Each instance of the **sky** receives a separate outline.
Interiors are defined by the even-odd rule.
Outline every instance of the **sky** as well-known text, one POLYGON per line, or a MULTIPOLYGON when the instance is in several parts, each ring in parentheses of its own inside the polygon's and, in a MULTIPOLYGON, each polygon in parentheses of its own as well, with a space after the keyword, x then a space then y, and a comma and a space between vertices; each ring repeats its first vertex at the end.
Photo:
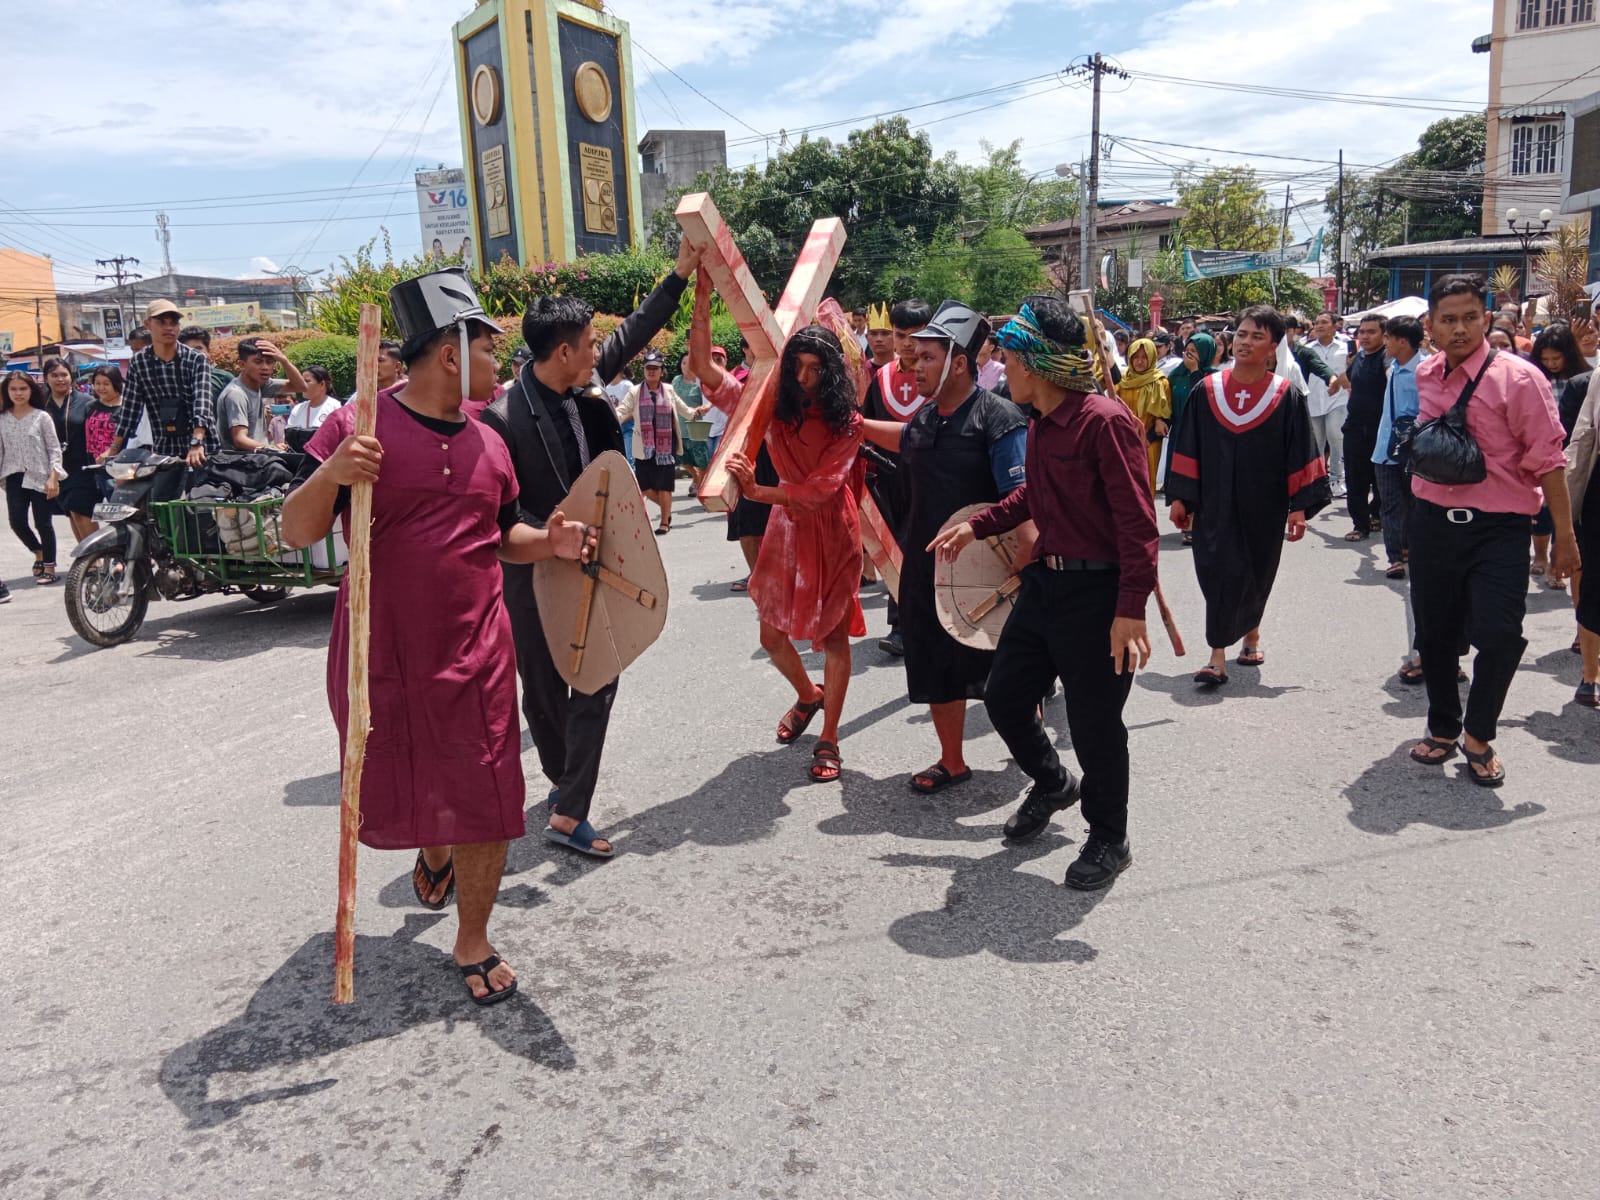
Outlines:
MULTIPOLYGON (((899 110, 931 137, 936 151, 976 162, 982 144, 1020 141, 1024 165, 1041 173, 1088 152, 1089 89, 1059 72, 1097 50, 1136 77, 1105 81, 1101 130, 1110 141, 1101 198, 1171 197, 1174 165, 1255 164, 1276 197, 1293 188, 1292 235, 1304 239, 1324 220, 1319 203, 1341 149, 1354 172, 1406 153, 1428 123, 1486 103, 1488 56, 1470 53, 1471 39, 1490 30, 1491 6, 1372 0, 1359 5, 1284 6, 1271 0, 1196 0, 1171 6, 1140 0, 904 0, 887 10, 832 0, 607 0, 608 11, 631 22, 640 127, 727 129, 730 165, 759 162, 779 148, 779 131, 840 139, 867 115, 899 110), (1149 79, 1149 75, 1304 91, 1296 98, 1149 79), (1328 92, 1387 98, 1361 104, 1333 101, 1328 92)), ((369 0, 359 5, 270 5, 248 0, 144 0, 137 6, 76 0, 76 28, 109 31, 115 70, 76 37, 12 28, 29 51, 11 56, 0 203, 0 243, 53 256, 60 290, 95 287, 96 259, 131 254, 147 277, 162 272, 154 215, 167 212, 175 269, 236 279, 290 266, 325 269, 387 229, 397 258, 420 249, 412 175, 417 168, 461 164, 460 127, 450 53, 452 21, 470 9, 462 0, 369 0)))

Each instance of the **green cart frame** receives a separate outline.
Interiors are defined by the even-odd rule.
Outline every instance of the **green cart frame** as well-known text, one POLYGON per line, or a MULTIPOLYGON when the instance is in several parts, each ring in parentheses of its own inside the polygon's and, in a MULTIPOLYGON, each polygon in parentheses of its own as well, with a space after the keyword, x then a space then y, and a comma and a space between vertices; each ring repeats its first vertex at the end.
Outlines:
POLYGON ((345 566, 336 562, 336 540, 332 532, 318 546, 299 551, 282 550, 279 524, 283 498, 270 498, 229 502, 184 500, 155 502, 150 505, 162 537, 176 558, 192 564, 207 577, 222 585, 241 589, 314 587, 338 585, 345 572, 345 566), (242 540, 256 548, 237 553, 228 551, 221 539, 220 528, 225 522, 237 528, 242 540), (314 550, 323 549, 329 567, 314 565, 314 550), (299 562, 283 561, 298 554, 299 562))

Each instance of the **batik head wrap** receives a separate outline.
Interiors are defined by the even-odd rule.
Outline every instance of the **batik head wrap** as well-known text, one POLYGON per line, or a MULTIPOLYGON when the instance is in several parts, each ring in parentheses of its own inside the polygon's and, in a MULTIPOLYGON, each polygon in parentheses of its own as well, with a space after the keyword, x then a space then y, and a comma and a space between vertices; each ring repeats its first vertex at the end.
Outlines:
POLYGON ((1087 345, 1072 346, 1050 339, 1041 328, 1030 306, 1024 303, 1018 315, 1001 328, 996 336, 1000 346, 1010 354, 1015 353, 1030 372, 1058 386, 1077 392, 1096 392, 1098 388, 1091 350, 1087 345))

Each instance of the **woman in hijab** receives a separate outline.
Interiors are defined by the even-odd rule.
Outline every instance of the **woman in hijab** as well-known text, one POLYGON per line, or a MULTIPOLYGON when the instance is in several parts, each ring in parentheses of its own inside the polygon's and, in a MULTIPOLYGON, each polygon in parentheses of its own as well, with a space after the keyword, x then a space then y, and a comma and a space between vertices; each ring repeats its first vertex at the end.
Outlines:
POLYGON ((1119 396, 1143 425, 1145 432, 1150 488, 1154 497, 1163 440, 1167 435, 1172 414, 1172 393, 1168 377, 1157 367, 1158 355, 1152 338, 1140 338, 1132 343, 1128 352, 1128 368, 1117 387, 1119 396))
MULTIPOLYGON (((1193 335, 1186 344, 1182 365, 1174 369, 1170 378, 1171 398, 1171 432, 1175 433, 1182 420, 1191 395, 1204 378, 1216 370, 1214 363, 1217 351, 1217 342, 1210 334, 1202 332, 1193 335)), ((1182 539, 1184 545, 1192 545, 1193 539, 1190 530, 1184 530, 1182 539)))

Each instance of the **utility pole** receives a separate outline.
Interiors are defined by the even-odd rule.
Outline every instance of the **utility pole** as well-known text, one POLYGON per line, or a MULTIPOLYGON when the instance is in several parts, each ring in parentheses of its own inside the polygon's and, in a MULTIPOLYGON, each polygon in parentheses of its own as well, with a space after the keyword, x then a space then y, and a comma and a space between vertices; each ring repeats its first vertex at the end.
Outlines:
MULTIPOLYGON (((1280 250, 1287 246, 1291 193, 1291 186, 1286 184, 1284 203, 1280 233, 1280 250)), ((1278 304, 1277 271, 1274 267, 1269 273, 1272 287, 1274 307, 1278 304)))
MULTIPOLYGON (((1086 272, 1095 271, 1095 243, 1097 235, 1097 216, 1099 185, 1101 87, 1103 75, 1109 74, 1117 78, 1128 79, 1128 73, 1106 61, 1100 52, 1096 52, 1085 64, 1077 64, 1068 71, 1073 74, 1092 73, 1092 120, 1087 189, 1083 241, 1086 272)), ((1093 297, 1095 286, 1093 276, 1086 273, 1083 284, 1093 297)))
POLYGON ((1087 191, 1088 165, 1086 160, 1080 160, 1079 178, 1080 230, 1080 273, 1079 284, 1080 288, 1089 288, 1092 297, 1090 240, 1092 227, 1090 215, 1092 208, 1087 191))
POLYGON ((1343 312, 1345 308, 1344 296, 1345 286, 1345 195, 1343 153, 1342 148, 1338 151, 1338 211, 1337 215, 1338 233, 1336 244, 1336 283, 1339 311, 1343 312))
POLYGON ((164 273, 170 277, 174 272, 170 255, 170 237, 169 220, 166 212, 157 212, 156 218, 157 241, 161 244, 163 251, 164 273))
MULTIPOLYGON (((133 282, 143 278, 140 274, 125 271, 125 264, 140 265, 140 260, 134 257, 120 255, 113 258, 96 260, 97 265, 104 267, 113 267, 113 274, 97 274, 97 280, 112 280, 119 291, 127 286, 128 308, 137 315, 131 286, 133 282)), ((124 330, 128 327, 127 314, 123 314, 124 330)), ((119 301, 119 313, 123 307, 119 301)))
POLYGON ((35 309, 36 341, 36 353, 42 365, 43 355, 42 330, 42 302, 40 297, 34 297, 35 309))

